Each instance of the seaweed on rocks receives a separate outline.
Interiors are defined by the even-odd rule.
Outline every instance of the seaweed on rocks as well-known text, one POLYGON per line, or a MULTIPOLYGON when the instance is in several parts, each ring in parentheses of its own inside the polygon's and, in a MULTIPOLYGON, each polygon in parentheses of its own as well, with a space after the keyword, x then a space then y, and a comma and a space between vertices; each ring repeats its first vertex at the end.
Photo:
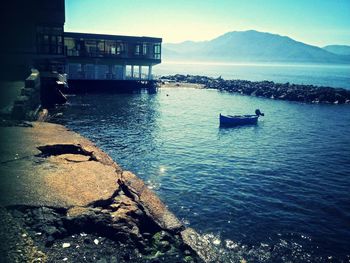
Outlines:
POLYGON ((196 262, 202 262, 191 248, 184 244, 179 234, 174 234, 162 229, 140 209, 139 205, 127 196, 122 190, 118 190, 110 199, 95 202, 87 207, 72 207, 67 209, 47 207, 15 206, 6 208, 9 213, 33 241, 35 245, 45 256, 45 262, 56 262, 60 261, 79 262, 196 262))

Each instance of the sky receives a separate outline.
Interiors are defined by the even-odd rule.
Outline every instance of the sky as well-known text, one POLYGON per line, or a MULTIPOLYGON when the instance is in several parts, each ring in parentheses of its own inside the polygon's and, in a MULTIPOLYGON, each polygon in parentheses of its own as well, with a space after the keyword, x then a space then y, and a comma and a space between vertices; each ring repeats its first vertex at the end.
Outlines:
POLYGON ((66 16, 65 31, 121 35, 162 37, 164 43, 176 43, 188 40, 197 41, 210 40, 227 32, 234 31, 255 30, 287 36, 311 45, 322 46, 333 44, 350 45, 350 0, 170 0, 65 0, 66 8, 66 16))

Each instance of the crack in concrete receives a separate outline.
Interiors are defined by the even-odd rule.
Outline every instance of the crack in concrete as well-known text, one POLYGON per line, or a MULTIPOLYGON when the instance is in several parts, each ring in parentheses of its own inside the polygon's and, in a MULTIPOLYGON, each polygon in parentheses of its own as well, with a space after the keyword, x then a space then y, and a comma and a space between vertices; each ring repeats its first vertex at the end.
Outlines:
POLYGON ((19 161, 32 157, 32 155, 26 155, 28 156, 18 157, 13 158, 15 159, 4 160, 6 161, 1 161, 0 164, 4 164, 14 162, 19 161))
POLYGON ((98 161, 96 157, 92 151, 88 151, 83 147, 79 144, 76 145, 72 144, 55 144, 51 145, 47 145, 39 146, 36 148, 41 151, 41 154, 37 155, 37 157, 45 157, 61 155, 66 154, 71 154, 89 156, 91 160, 98 161))

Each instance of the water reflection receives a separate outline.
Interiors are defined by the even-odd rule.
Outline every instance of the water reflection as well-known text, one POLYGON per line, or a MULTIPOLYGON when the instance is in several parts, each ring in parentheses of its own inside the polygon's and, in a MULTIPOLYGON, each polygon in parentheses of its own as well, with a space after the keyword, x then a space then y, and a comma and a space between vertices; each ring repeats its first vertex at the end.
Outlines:
POLYGON ((69 127, 93 140, 125 168, 136 172, 165 202, 178 217, 205 235, 212 234, 214 246, 224 250, 228 259, 234 256, 231 251, 253 262, 285 262, 324 261, 330 256, 343 260, 347 259, 350 236, 348 225, 350 221, 349 201, 350 175, 350 112, 348 106, 309 105, 249 97, 217 92, 212 90, 178 89, 169 89, 153 95, 143 94, 94 95, 73 97, 63 116, 63 120, 69 127), (219 114, 248 114, 254 112, 257 107, 267 114, 257 125, 230 129, 219 129, 219 114))

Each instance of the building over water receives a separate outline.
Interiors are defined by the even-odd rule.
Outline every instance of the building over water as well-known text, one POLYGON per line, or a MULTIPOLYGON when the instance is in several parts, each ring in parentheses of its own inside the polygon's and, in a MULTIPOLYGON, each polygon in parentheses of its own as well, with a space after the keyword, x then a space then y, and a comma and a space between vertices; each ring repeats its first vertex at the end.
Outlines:
POLYGON ((64 32, 64 40, 66 59, 66 71, 70 79, 103 79, 134 80, 152 80, 152 66, 161 63, 161 38, 124 36, 64 32))
POLYGON ((152 79, 152 66, 161 63, 161 38, 112 35, 64 32, 65 14, 65 5, 64 0, 33 0, 29 1, 11 0, 6 8, 2 10, 1 18, 5 20, 2 24, 4 33, 2 33, 3 45, 0 52, 1 66, 2 73, 10 69, 16 72, 27 72, 31 68, 36 68, 40 71, 56 71, 60 73, 67 73, 68 80, 138 80, 147 81, 152 79))

